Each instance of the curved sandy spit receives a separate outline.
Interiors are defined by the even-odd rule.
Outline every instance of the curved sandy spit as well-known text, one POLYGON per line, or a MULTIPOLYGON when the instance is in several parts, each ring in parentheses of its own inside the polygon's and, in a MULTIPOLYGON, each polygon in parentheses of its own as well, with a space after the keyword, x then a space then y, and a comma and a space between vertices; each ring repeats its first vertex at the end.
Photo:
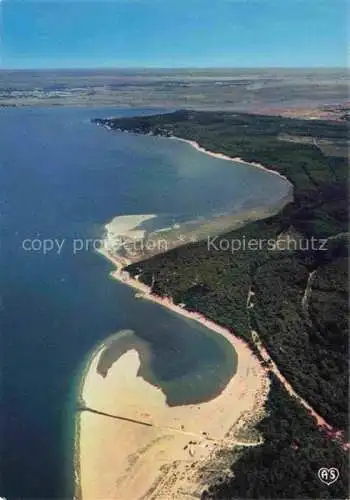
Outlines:
MULTIPOLYGON (((108 416, 85 411, 80 414, 78 423, 79 431, 76 452, 77 469, 79 477, 77 495, 84 500, 170 500, 179 500, 200 495, 207 485, 208 475, 205 468, 215 469, 218 451, 236 446, 256 446, 261 444, 261 440, 240 438, 240 431, 251 421, 258 421, 263 415, 264 404, 269 390, 269 381, 267 373, 246 343, 237 337, 229 330, 209 320, 200 314, 187 311, 184 307, 174 304, 170 298, 163 298, 152 294, 150 288, 128 274, 123 268, 132 262, 125 257, 120 257, 112 249, 108 237, 117 234, 131 236, 136 226, 154 215, 117 217, 106 226, 107 233, 104 246, 98 251, 117 267, 110 276, 136 289, 138 297, 157 303, 184 317, 194 320, 225 338, 236 351, 238 360, 237 371, 220 394, 210 401, 201 404, 169 407, 161 389, 153 386, 137 375, 140 365, 140 358, 137 350, 131 349, 125 353, 113 364, 105 378, 98 374, 96 369, 103 346, 93 354, 83 380, 81 390, 81 397, 87 407, 112 415, 108 416), (110 416, 133 419, 140 423, 121 420, 110 416)), ((288 180, 285 176, 258 163, 253 163, 206 150, 194 141, 173 137, 214 158, 250 165, 288 180)), ((223 463, 218 464, 218 473, 222 475, 223 463)))
POLYGON ((144 298, 160 304, 183 316, 197 321, 226 338, 237 352, 238 362, 236 373, 216 398, 202 404, 168 407, 164 393, 137 375, 140 364, 139 354, 134 348, 124 354, 113 364, 105 378, 98 374, 96 369, 102 350, 95 351, 83 380, 81 396, 87 407, 113 415, 134 419, 153 426, 146 426, 84 411, 79 415, 79 440, 76 456, 79 474, 80 498, 87 500, 185 499, 190 495, 198 495, 207 485, 207 475, 199 472, 202 467, 215 467, 215 454, 221 449, 231 449, 236 445, 256 446, 262 443, 258 440, 242 440, 238 432, 247 421, 263 413, 263 406, 269 390, 269 382, 266 373, 246 343, 236 337, 229 331, 198 314, 191 313, 170 301, 151 294, 148 287, 121 270, 121 265, 127 264, 104 250, 99 251, 117 266, 117 270, 111 273, 113 277, 135 288, 144 298))
MULTIPOLYGON (((78 496, 84 500, 184 500, 193 496, 198 498, 208 482, 208 470, 217 467, 217 473, 221 476, 226 464, 220 463, 217 452, 237 446, 256 446, 262 444, 257 438, 243 441, 241 432, 248 422, 255 422, 262 418, 264 405, 269 389, 269 381, 267 373, 246 343, 227 329, 209 320, 199 313, 193 313, 172 302, 171 298, 163 298, 152 294, 150 288, 131 276, 122 269, 132 262, 124 257, 119 257, 107 243, 99 252, 117 267, 111 274, 114 278, 134 288, 137 296, 159 304, 182 316, 196 321, 225 338, 236 351, 238 360, 237 371, 220 394, 212 400, 202 404, 168 407, 163 392, 136 375, 140 365, 139 353, 134 349, 127 351, 113 364, 105 378, 97 373, 96 368, 102 350, 95 351, 82 383, 81 396, 88 407, 116 416, 137 420, 142 423, 135 423, 85 411, 80 414, 78 422, 79 429, 76 452, 76 470, 78 474, 78 496)), ((250 165, 288 180, 285 176, 260 164, 249 162, 207 150, 194 141, 173 137, 214 158, 250 165)), ((113 219, 107 229, 106 244, 109 232, 129 235, 142 220, 125 217, 113 219)), ((154 217, 146 214, 144 220, 154 217)))

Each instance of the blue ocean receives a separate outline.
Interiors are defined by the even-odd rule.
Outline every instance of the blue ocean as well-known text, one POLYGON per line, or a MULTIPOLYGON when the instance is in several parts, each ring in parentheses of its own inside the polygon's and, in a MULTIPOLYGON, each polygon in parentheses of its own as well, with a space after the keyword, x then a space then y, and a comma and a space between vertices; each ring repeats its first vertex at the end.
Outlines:
POLYGON ((91 123, 90 118, 146 114, 153 113, 150 109, 135 110, 72 108, 0 108, 0 193, 1 269, 0 284, 2 395, 1 446, 2 472, 0 497, 33 499, 72 498, 74 479, 72 469, 76 390, 79 378, 89 353, 107 337, 123 329, 131 329, 151 346, 154 362, 153 370, 159 382, 187 378, 190 387, 187 397, 196 392, 196 383, 206 384, 207 398, 214 394, 227 358, 224 345, 202 326, 180 317, 156 304, 135 300, 133 290, 109 277, 112 265, 89 248, 76 252, 71 251, 74 239, 102 238, 105 223, 117 215, 138 214, 156 214, 163 221, 179 221, 277 203, 286 193, 289 187, 282 179, 250 166, 218 160, 197 151, 187 144, 168 139, 110 132, 91 123), (28 241, 64 241, 60 251, 55 247, 45 253, 39 243, 33 249, 28 241))

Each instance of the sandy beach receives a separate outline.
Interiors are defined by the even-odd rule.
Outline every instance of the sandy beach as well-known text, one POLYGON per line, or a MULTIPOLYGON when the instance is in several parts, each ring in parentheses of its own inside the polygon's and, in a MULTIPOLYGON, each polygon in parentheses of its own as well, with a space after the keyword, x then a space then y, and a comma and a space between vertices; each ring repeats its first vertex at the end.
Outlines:
MULTIPOLYGON (((153 295, 149 287, 123 269, 132 261, 124 254, 118 254, 115 243, 120 237, 135 240, 144 237, 138 226, 155 215, 117 216, 106 226, 105 245, 97 251, 117 267, 110 273, 112 277, 135 289, 137 298, 154 302, 184 317, 197 322, 226 339, 237 353, 238 362, 236 372, 221 393, 208 402, 193 405, 169 406, 161 389, 150 384, 139 375, 141 359, 137 348, 131 348, 114 361, 105 377, 98 372, 99 360, 106 346, 101 346, 92 356, 85 373, 81 388, 81 400, 87 409, 79 413, 78 419, 79 437, 76 448, 76 460, 79 486, 77 496, 84 500, 112 499, 117 500, 179 500, 191 497, 199 497, 215 474, 222 474, 229 464, 222 462, 222 451, 231 450, 230 461, 235 447, 261 445, 263 439, 250 431, 264 414, 264 404, 270 387, 267 373, 246 343, 227 329, 209 320, 200 314, 187 311, 184 305, 175 305, 171 298, 153 295)), ((247 164, 244 160, 205 150, 197 142, 174 137, 189 144, 197 150, 216 158, 247 164)), ((277 172, 268 169, 262 165, 249 163, 255 167, 285 178, 277 172)))
POLYGON ((238 157, 231 157, 227 155, 220 153, 213 152, 202 147, 196 141, 190 140, 175 136, 171 136, 170 138, 186 143, 190 145, 198 151, 206 154, 217 159, 219 159, 247 165, 250 165, 265 171, 278 176, 283 179, 288 180, 287 178, 275 170, 269 169, 263 165, 255 162, 248 162, 238 157))
POLYGON ((108 249, 115 252, 121 247, 129 242, 134 242, 132 243, 137 246, 137 242, 142 241, 146 232, 144 229, 138 228, 142 223, 158 216, 151 214, 140 214, 138 215, 128 215, 116 216, 108 223, 105 226, 106 231, 104 239, 104 246, 108 249))
POLYGON ((147 286, 132 278, 121 268, 128 263, 124 259, 120 259, 104 248, 98 251, 116 265, 117 269, 111 273, 113 277, 134 288, 143 298, 157 303, 181 315, 196 321, 225 337, 236 351, 238 358, 237 371, 220 394, 210 401, 201 404, 169 407, 162 391, 137 375, 140 365, 140 358, 137 349, 131 349, 113 363, 106 377, 102 377, 96 370, 104 346, 95 352, 86 371, 81 390, 81 398, 87 407, 111 416, 84 411, 79 414, 79 438, 76 453, 79 475, 80 497, 84 500, 110 499, 125 500, 150 499, 184 499, 191 495, 199 495, 207 485, 210 470, 212 475, 219 450, 232 449, 236 446, 260 446, 261 439, 241 439, 241 432, 251 420, 260 419, 263 414, 263 406, 269 390, 269 383, 266 373, 246 343, 236 337, 229 331, 198 314, 191 313, 171 301, 151 294, 147 286), (123 420, 112 416, 134 420, 134 422, 123 420))
POLYGON ((132 231, 144 221, 157 217, 153 214, 140 214, 138 215, 124 215, 115 217, 108 223, 105 226, 107 233, 116 233, 120 235, 128 234, 132 231))
POLYGON ((240 417, 261 410, 268 390, 268 385, 257 362, 245 353, 239 352, 239 370, 219 396, 204 404, 172 407, 166 406, 165 397, 161 390, 149 384, 137 375, 140 364, 139 356, 136 350, 130 350, 116 361, 105 378, 97 374, 96 369, 101 350, 92 360, 84 380, 82 395, 84 402, 88 407, 111 415, 132 419, 141 423, 127 421, 85 411, 80 414, 80 438, 79 453, 81 498, 88 500, 106 499, 133 500, 144 498, 180 499, 192 494, 200 493, 206 486, 206 477, 199 478, 199 472, 213 461, 218 450, 241 445, 260 445, 258 440, 241 440, 235 435, 243 423, 240 417))

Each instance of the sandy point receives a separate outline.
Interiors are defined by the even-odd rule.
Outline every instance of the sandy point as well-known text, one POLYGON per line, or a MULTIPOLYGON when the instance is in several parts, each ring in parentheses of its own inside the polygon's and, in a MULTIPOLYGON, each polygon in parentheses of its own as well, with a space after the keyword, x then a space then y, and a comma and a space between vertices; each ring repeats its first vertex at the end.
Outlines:
POLYGON ((203 472, 210 462, 215 468, 215 457, 220 450, 231 449, 236 445, 256 446, 262 443, 256 439, 239 439, 241 427, 250 419, 263 414, 263 405, 269 389, 269 382, 257 359, 242 341, 234 344, 238 355, 237 371, 220 395, 210 401, 200 404, 169 407, 162 391, 138 376, 141 358, 136 348, 125 351, 110 367, 106 376, 102 376, 97 370, 104 347, 95 351, 85 373, 81 389, 82 403, 100 414, 82 410, 79 415, 79 439, 77 445, 77 468, 79 484, 79 497, 85 500, 185 499, 190 495, 199 495, 207 485, 207 475, 203 472))

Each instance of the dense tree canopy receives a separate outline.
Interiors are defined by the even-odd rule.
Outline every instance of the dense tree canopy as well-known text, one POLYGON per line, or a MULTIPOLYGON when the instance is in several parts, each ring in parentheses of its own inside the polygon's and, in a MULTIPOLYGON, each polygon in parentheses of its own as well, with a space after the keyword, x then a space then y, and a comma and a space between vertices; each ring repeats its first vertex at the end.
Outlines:
MULTIPOLYGON (((331 155, 333 142, 347 139, 346 124, 321 121, 308 121, 234 113, 179 111, 175 113, 147 117, 98 120, 114 129, 169 136, 173 135, 197 141, 205 148, 249 161, 256 161, 285 175, 294 185, 294 200, 278 214, 262 221, 252 222, 242 228, 224 235, 224 238, 278 238, 289 236, 298 240, 323 242, 324 250, 309 248, 271 251, 266 248, 256 251, 208 250, 207 242, 187 245, 130 266, 128 270, 150 285, 154 277, 153 291, 161 295, 172 296, 175 302, 185 303, 187 308, 198 311, 251 342, 251 327, 257 330, 270 355, 297 392, 332 426, 348 431, 348 238, 347 160, 331 155), (281 133, 315 139, 316 145, 281 141, 281 133), (327 157, 317 146, 317 139, 328 140, 327 157), (252 306, 248 311, 246 306, 248 290, 254 291, 252 306)), ((248 449, 234 467, 235 479, 211 488, 210 496, 221 498, 346 498, 345 473, 345 454, 339 445, 320 432, 305 411, 274 381, 268 404, 269 415, 258 425, 265 438, 264 446, 248 449), (323 487, 316 475, 318 467, 336 465, 343 470, 342 479, 332 488, 323 487)))

